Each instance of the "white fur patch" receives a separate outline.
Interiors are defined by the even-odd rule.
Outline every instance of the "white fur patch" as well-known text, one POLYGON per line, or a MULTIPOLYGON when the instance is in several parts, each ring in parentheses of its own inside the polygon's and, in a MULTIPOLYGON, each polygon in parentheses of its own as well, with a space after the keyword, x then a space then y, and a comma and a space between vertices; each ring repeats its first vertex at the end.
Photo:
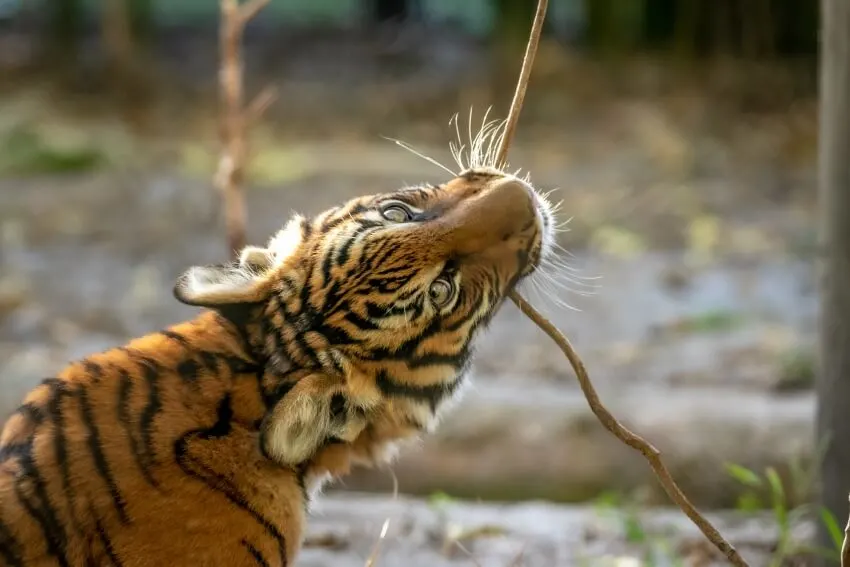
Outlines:
POLYGON ((235 295, 250 294, 254 289, 256 277, 252 272, 243 269, 197 266, 191 268, 186 272, 182 287, 182 295, 189 300, 201 301, 211 303, 215 303, 219 300, 227 301, 235 295))
POLYGON ((264 271, 273 266, 274 260, 274 256, 269 249, 248 245, 240 252, 239 263, 240 267, 252 271, 264 271))
POLYGON ((274 265, 277 266, 290 257, 295 254, 302 242, 302 237, 301 224, 304 216, 295 214, 287 225, 271 238, 267 247, 269 252, 272 256, 274 265))

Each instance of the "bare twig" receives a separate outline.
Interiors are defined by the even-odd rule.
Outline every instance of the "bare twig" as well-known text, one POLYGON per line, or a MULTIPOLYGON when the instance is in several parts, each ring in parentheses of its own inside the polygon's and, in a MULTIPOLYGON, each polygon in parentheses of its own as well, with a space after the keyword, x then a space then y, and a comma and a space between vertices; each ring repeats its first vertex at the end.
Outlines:
POLYGON ((388 517, 384 522, 378 539, 375 544, 371 553, 365 564, 365 567, 374 567, 381 550, 381 545, 386 536, 389 527, 390 521, 388 517))
MULTIPOLYGON (((718 531, 695 507, 680 489, 661 459, 659 450, 621 424, 604 406, 591 382, 583 363, 565 336, 550 322, 538 312, 515 291, 511 291, 510 297, 520 310, 548 335, 561 349, 573 367, 585 397, 592 411, 606 429, 627 445, 640 452, 646 459, 667 494, 731 563, 739 567, 746 567, 747 564, 734 547, 726 541, 718 531)), ((518 120, 546 11, 547 0, 539 0, 535 18, 514 97, 496 162, 503 165, 506 161, 508 151, 518 120)))
POLYGON ((840 560, 840 567, 850 567, 850 518, 848 518, 848 521, 845 527, 844 534, 844 538, 842 544, 840 560))
POLYGON ((538 0, 538 3, 523 61, 517 85, 506 122, 504 134, 502 138, 496 161, 496 167, 503 167, 507 160, 507 156, 518 122, 519 114, 523 106, 524 100, 540 37, 548 6, 548 0, 538 0))
POLYGON ((246 135, 246 127, 258 118, 274 99, 274 92, 267 88, 245 109, 243 105, 243 64, 241 50, 241 43, 245 26, 270 0, 251 0, 242 4, 237 0, 221 0, 220 54, 221 58, 220 87, 222 110, 221 126, 222 150, 215 182, 222 194, 229 256, 234 257, 246 242, 245 230, 246 214, 243 184, 248 153, 246 135))
POLYGON ((523 313, 554 340, 568 359, 576 374, 581 388, 592 411, 606 429, 627 445, 640 452, 646 459, 667 494, 704 534, 727 558, 734 565, 743 567, 747 564, 732 545, 727 542, 718 531, 694 506, 680 489, 661 459, 659 450, 621 424, 602 403, 588 375, 583 363, 565 336, 550 322, 538 312, 516 292, 512 292, 510 297, 523 313))

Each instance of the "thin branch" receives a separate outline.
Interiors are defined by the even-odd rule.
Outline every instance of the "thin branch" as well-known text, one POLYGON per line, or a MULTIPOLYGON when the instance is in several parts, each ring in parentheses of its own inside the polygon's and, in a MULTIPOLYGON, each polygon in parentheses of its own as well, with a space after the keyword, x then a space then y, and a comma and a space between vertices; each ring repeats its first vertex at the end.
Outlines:
POLYGON ((850 518, 849 516, 844 532, 844 538, 842 543, 840 559, 840 567, 850 567, 850 518))
POLYGON ((240 6, 240 14, 241 22, 243 27, 259 13, 265 6, 269 4, 270 0, 250 0, 240 6))
MULTIPOLYGON (((511 291, 509 296, 519 309, 539 327, 558 345, 573 367, 584 395, 592 411, 605 428, 625 444, 641 453, 647 461, 667 494, 730 562, 738 567, 744 567, 748 565, 733 546, 726 541, 719 532, 695 507, 680 489, 661 459, 660 451, 639 436, 622 425, 603 405, 589 377, 582 361, 564 335, 515 291, 511 291)), ((517 86, 508 117, 504 135, 499 149, 497 164, 505 163, 526 90, 546 11, 547 0, 539 0, 536 14, 517 86)))
POLYGON ((277 90, 273 87, 267 86, 254 98, 248 106, 245 120, 248 126, 257 121, 275 101, 277 97, 277 90))
POLYGON ((221 61, 220 78, 220 93, 222 106, 221 127, 222 151, 214 180, 222 195, 229 255, 234 258, 245 245, 246 211, 244 193, 245 170, 248 153, 246 135, 246 128, 273 102, 273 91, 266 89, 246 110, 243 105, 243 65, 241 44, 245 26, 270 0, 253 0, 241 5, 238 0, 221 0, 220 53, 221 61))
POLYGON ((503 167, 507 160, 508 151, 518 124, 519 115, 523 105, 528 83, 536 54, 548 5, 548 0, 539 0, 537 7, 516 88, 510 108, 496 162, 496 167, 503 167))
POLYGON ((550 322, 538 312, 516 292, 512 292, 510 297, 523 313, 527 316, 553 340, 567 357, 575 372, 584 395, 592 411, 605 428, 612 433, 625 444, 638 451, 644 456, 667 494, 731 563, 739 567, 744 567, 748 565, 732 545, 727 542, 718 531, 694 506, 680 489, 661 459, 659 450, 621 424, 601 402, 582 361, 565 336, 550 322))

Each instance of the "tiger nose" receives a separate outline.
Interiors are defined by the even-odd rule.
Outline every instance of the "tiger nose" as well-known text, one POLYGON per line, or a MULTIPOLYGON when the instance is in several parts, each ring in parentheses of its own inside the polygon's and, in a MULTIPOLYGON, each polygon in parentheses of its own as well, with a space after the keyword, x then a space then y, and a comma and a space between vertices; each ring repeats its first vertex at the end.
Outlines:
POLYGON ((494 182, 484 196, 499 213, 496 218, 508 217, 508 224, 513 224, 512 221, 519 222, 524 225, 529 215, 533 216, 538 203, 536 194, 528 185, 515 178, 506 178, 501 180, 494 182))
POLYGON ((455 211, 440 220, 447 231, 443 234, 456 254, 470 254, 479 252, 505 241, 527 229, 535 220, 534 197, 533 190, 520 181, 512 178, 503 178, 490 183, 485 190, 464 202, 455 211))

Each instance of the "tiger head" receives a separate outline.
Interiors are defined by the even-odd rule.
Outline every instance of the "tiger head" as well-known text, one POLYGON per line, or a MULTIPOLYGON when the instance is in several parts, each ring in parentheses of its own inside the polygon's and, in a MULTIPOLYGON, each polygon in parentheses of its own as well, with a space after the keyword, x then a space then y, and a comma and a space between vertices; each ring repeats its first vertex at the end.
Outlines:
POLYGON ((400 189, 387 193, 360 197, 309 218, 297 214, 263 247, 245 247, 238 260, 230 264, 192 267, 181 276, 174 289, 175 296, 183 303, 241 314, 258 354, 269 366, 313 368, 332 376, 372 384, 376 395, 407 397, 419 401, 432 413, 458 390, 470 357, 473 337, 490 319, 517 283, 534 272, 554 249, 555 229, 552 206, 525 180, 487 166, 467 169, 444 184, 400 189))

